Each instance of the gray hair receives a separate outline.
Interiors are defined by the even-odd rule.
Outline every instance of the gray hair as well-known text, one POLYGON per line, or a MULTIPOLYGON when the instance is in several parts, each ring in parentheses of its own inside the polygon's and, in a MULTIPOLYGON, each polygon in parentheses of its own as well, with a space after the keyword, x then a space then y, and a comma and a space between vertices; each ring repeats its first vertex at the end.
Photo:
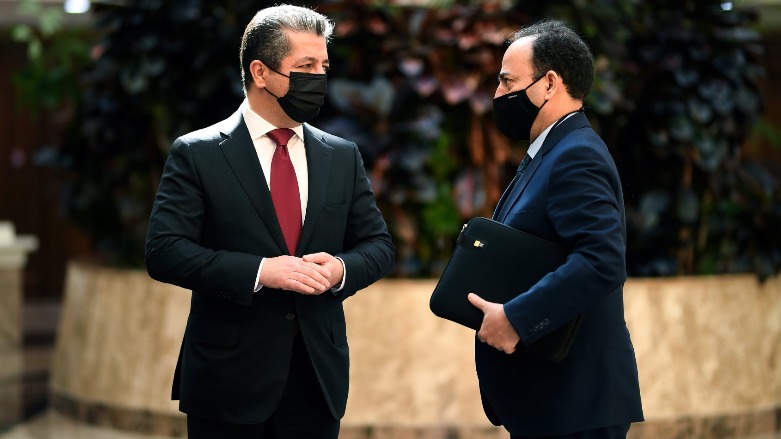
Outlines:
POLYGON ((284 4, 263 9, 257 12, 245 29, 242 39, 240 54, 240 61, 242 69, 242 82, 246 91, 248 87, 248 78, 252 78, 249 66, 253 60, 259 60, 271 68, 276 70, 280 69, 282 59, 290 53, 292 48, 285 31, 304 32, 324 37, 328 42, 333 34, 334 25, 332 21, 325 16, 311 9, 284 4))

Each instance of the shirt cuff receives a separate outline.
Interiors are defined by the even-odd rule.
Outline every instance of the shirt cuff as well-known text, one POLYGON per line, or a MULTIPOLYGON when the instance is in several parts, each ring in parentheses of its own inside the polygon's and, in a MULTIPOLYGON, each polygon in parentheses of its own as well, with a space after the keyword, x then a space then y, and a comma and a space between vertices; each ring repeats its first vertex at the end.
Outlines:
POLYGON ((342 281, 339 285, 338 287, 334 287, 330 290, 335 293, 339 292, 344 288, 346 280, 347 273, 346 272, 346 267, 344 262, 341 258, 337 257, 336 258, 341 262, 343 269, 343 276, 342 281))
POLYGON ((260 274, 263 267, 264 262, 266 258, 263 258, 259 264, 259 268, 257 272, 255 287, 253 291, 253 292, 257 292, 264 287, 260 283, 260 274))

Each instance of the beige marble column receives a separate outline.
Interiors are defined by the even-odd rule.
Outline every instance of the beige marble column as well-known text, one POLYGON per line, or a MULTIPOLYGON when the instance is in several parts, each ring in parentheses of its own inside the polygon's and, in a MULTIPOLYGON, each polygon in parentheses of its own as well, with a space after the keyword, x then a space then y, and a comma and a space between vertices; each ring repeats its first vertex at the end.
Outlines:
POLYGON ((37 240, 30 236, 16 236, 14 226, 8 222, 0 222, 0 428, 10 425, 21 419, 22 411, 22 345, 22 271, 26 263, 27 254, 37 248, 37 240))

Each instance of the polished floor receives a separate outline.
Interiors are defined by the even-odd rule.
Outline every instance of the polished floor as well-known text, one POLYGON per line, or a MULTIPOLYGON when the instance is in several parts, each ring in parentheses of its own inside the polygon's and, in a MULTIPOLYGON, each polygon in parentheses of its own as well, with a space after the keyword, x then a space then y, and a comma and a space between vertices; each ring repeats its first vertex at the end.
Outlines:
POLYGON ((52 411, 48 411, 28 421, 11 429, 5 433, 0 435, 0 439, 171 439, 166 437, 136 434, 116 431, 80 423, 52 411))
MULTIPOLYGON (((121 432, 104 428, 78 423, 69 418, 50 410, 24 423, 14 427, 4 433, 0 433, 0 439, 172 439, 164 436, 143 435, 125 432, 121 432)), ((748 437, 732 438, 721 437, 720 439, 781 439, 781 433, 775 433, 748 437)), ((391 434, 389 435, 378 435, 385 438, 392 439, 422 438, 424 436, 404 434, 391 434)), ((439 434, 430 437, 440 438, 439 434)), ((693 437, 689 439, 701 439, 693 437)), ((670 438, 658 438, 662 439, 672 439, 670 438)))

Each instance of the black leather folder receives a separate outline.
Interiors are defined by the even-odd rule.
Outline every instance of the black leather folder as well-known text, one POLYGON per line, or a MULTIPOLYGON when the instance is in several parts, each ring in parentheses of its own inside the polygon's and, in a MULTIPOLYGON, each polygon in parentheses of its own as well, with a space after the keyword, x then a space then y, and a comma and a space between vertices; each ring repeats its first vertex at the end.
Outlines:
MULTIPOLYGON (((468 293, 474 293, 488 301, 503 304, 528 290, 547 274, 555 270, 564 263, 569 252, 561 245, 529 234, 488 218, 478 217, 469 221, 462 230, 458 238, 456 247, 430 299, 430 308, 435 315, 479 331, 484 314, 467 300, 468 293)), ((517 350, 522 355, 528 355, 547 361, 559 362, 566 356, 580 322, 580 315, 531 345, 517 350)))

